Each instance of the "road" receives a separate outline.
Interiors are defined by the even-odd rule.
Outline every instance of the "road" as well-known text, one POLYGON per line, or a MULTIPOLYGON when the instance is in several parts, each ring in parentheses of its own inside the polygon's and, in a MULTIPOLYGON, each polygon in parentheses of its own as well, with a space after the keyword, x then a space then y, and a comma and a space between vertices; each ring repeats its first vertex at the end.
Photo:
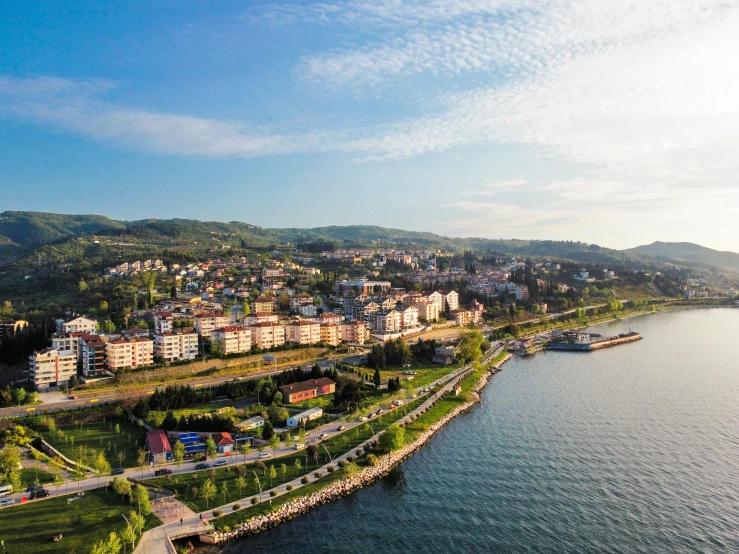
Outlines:
MULTIPOLYGON (((5 408, 0 408, 0 419, 4 419, 35 414, 51 413, 73 409, 88 407, 92 405, 116 402, 126 399, 136 399, 143 395, 152 394, 155 389, 140 388, 134 391, 123 391, 75 400, 66 398, 59 398, 58 393, 41 393, 40 398, 45 404, 30 407, 26 406, 5 408), (54 395, 49 397, 50 402, 46 403, 45 394, 54 395)), ((238 379, 252 379, 266 377, 283 371, 289 367, 280 367, 278 368, 245 373, 240 376, 233 375, 210 378, 199 378, 187 381, 178 381, 170 384, 189 385, 194 388, 211 387, 238 379)), ((317 362, 322 369, 330 368, 336 363, 345 363, 358 364, 361 358, 360 354, 353 354, 332 359, 324 359, 308 364, 302 364, 303 370, 308 371, 317 362)))

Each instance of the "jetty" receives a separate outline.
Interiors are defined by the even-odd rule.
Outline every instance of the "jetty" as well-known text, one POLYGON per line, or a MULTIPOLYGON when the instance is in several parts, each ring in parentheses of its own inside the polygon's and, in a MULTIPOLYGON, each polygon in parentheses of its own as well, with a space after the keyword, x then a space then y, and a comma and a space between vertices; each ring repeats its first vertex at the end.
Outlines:
POLYGON ((638 332, 630 332, 590 342, 578 342, 560 341, 547 343, 546 348, 549 350, 571 351, 582 352, 587 352, 633 342, 643 339, 638 332))

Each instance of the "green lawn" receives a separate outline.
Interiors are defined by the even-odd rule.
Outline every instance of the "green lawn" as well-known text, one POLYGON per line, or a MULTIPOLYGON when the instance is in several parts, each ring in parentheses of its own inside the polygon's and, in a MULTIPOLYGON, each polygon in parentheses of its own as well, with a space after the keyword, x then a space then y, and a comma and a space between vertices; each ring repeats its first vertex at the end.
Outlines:
POLYGON ((310 399, 304 401, 287 405, 286 406, 290 408, 298 408, 302 410, 306 410, 311 408, 318 407, 322 408, 326 411, 333 409, 333 394, 329 394, 310 399))
POLYGON ((34 467, 29 467, 21 470, 20 472, 21 482, 27 486, 33 484, 38 479, 41 484, 49 483, 53 482, 53 475, 45 470, 34 467))
MULTIPOLYGON (((113 493, 102 490, 87 491, 82 499, 68 504, 65 496, 27 504, 14 506, 0 510, 0 540, 4 540, 7 551, 13 554, 24 553, 32 554, 45 553, 88 554, 93 544, 105 538, 112 531, 119 533, 125 525, 125 521, 121 514, 128 514, 133 507, 113 493), (63 538, 61 542, 54 543, 51 536, 57 533, 63 533, 63 538)), ((162 524, 156 517, 150 515, 147 519, 147 529, 162 524)))
POLYGON ((134 467, 136 463, 137 450, 144 445, 145 431, 127 420, 112 418, 106 420, 83 424, 76 426, 62 428, 61 433, 57 432, 53 435, 49 433, 44 433, 44 439, 63 454, 71 459, 82 462, 91 466, 98 452, 103 451, 112 468, 119 467, 120 463, 118 453, 124 452, 123 467, 134 467), (115 428, 116 424, 120 426, 120 433, 116 433, 115 428))
MULTIPOLYGON (((179 475, 175 474, 166 477, 144 480, 143 483, 176 490, 178 498, 185 501, 194 511, 202 511, 258 494, 258 487, 252 482, 256 471, 264 491, 302 475, 312 472, 329 461, 329 457, 323 447, 319 447, 319 456, 317 462, 307 458, 307 449, 288 456, 278 458, 273 462, 265 460, 267 475, 252 462, 244 468, 243 464, 239 464, 239 470, 245 472, 246 486, 239 491, 237 481, 239 474, 236 467, 236 457, 232 458, 230 465, 222 468, 199 471, 179 475), (202 486, 206 479, 213 479, 219 492, 208 502, 201 496, 202 486), (277 477, 270 483, 269 470, 273 463, 277 472, 277 477), (294 464, 296 459, 300 460, 302 468, 297 471, 294 464), (281 464, 287 465, 284 477, 281 471, 281 464), (222 488, 226 483, 226 493, 224 498, 222 488)), ((348 430, 322 443, 329 451, 332 457, 343 454, 360 444, 399 419, 425 399, 419 397, 403 409, 394 409, 354 429, 348 430)))

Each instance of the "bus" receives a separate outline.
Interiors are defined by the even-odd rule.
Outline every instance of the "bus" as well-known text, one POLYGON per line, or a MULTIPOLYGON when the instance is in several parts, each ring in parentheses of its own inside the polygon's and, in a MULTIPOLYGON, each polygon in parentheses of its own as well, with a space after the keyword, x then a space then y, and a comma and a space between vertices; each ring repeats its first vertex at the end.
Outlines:
POLYGON ((13 489, 12 485, 3 485, 5 486, 0 486, 0 497, 5 497, 11 495, 13 489))

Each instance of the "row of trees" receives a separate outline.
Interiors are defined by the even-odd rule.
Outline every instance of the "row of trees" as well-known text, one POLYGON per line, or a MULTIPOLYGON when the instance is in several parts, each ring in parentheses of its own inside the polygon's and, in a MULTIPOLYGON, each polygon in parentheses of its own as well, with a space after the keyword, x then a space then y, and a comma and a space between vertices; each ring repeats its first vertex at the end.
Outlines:
POLYGON ((407 343, 400 338, 386 342, 382 345, 378 344, 373 347, 367 358, 367 363, 370 368, 377 369, 381 369, 387 367, 396 367, 410 362, 413 357, 411 350, 407 343))

